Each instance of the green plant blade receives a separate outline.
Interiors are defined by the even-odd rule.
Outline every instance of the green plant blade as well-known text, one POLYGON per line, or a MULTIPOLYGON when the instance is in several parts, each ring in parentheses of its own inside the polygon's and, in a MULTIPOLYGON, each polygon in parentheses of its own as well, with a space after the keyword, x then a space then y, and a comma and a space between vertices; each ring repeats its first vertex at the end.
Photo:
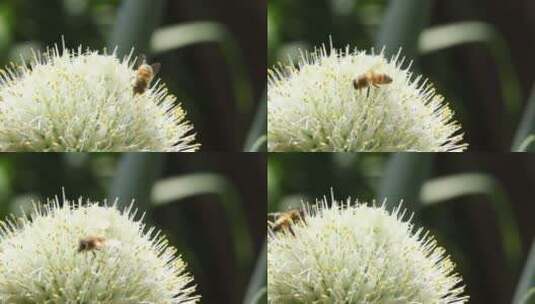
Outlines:
POLYGON ((267 303, 267 298, 266 300, 267 292, 267 288, 265 287, 263 287, 256 293, 250 303, 249 301, 248 303, 256 304, 259 303, 267 303))
MULTIPOLYGON (((524 113, 514 138, 512 147, 512 151, 519 150, 522 143, 530 134, 535 133, 535 85, 532 90, 531 95, 528 101, 526 109, 525 108, 524 113)), ((535 151, 535 148, 532 144, 525 152, 531 152, 535 151)))
POLYGON ((265 97, 265 93, 263 100, 259 103, 257 111, 250 129, 246 139, 245 148, 245 152, 252 152, 267 151, 267 147, 266 145, 267 139, 266 135, 267 125, 267 105, 265 97))
POLYGON ((531 287, 533 288, 530 288, 520 301, 521 304, 535 304, 535 287, 531 287))
POLYGON ((243 304, 249 304, 258 303, 263 296, 266 292, 265 286, 267 279, 267 243, 265 242, 263 246, 259 255, 248 286, 244 299, 243 304))
POLYGON ((236 190, 232 184, 224 177, 220 175, 211 173, 196 173, 177 177, 173 177, 159 180, 154 184, 151 194, 151 199, 152 203, 155 207, 178 201, 190 197, 202 195, 217 195, 220 199, 231 227, 232 232, 235 239, 234 245, 238 263, 240 263, 241 269, 245 269, 252 258, 252 239, 247 228, 246 218, 241 207, 237 205, 239 198, 236 190))
MULTIPOLYGON (((400 47, 404 47, 404 55, 416 60, 418 44, 418 38, 422 30, 427 24, 429 20, 429 13, 432 2, 431 0, 406 0, 402 1, 394 0, 390 0, 384 19, 376 39, 376 46, 380 48, 386 47, 385 51, 387 55, 396 53, 400 47)), ((429 175, 431 170, 432 158, 431 154, 406 153, 397 153, 392 156, 387 165, 384 176, 379 189, 379 200, 387 199, 387 208, 391 208, 403 198, 406 203, 404 205, 413 211, 418 205, 418 193, 423 182, 429 175)))
POLYGON ((534 134, 530 134, 518 147, 514 152, 525 152, 529 150, 530 149, 534 149, 531 147, 534 142, 535 142, 535 136, 534 134))
POLYGON ((159 24, 164 3, 164 0, 153 0, 149 1, 143 0, 125 0, 119 9, 116 23, 111 34, 108 45, 111 50, 118 46, 118 55, 127 55, 134 46, 137 53, 146 53, 149 49, 149 42, 153 31, 159 24))
POLYGON ((378 34, 375 45, 379 48, 386 47, 385 54, 390 55, 395 54, 401 46, 403 49, 403 55, 407 56, 412 59, 416 59, 418 52, 418 41, 420 33, 427 25, 429 20, 430 9, 433 1, 429 0, 391 0, 389 4, 378 34))
POLYGON ((432 179, 423 185, 421 193, 421 200, 424 205, 430 205, 451 200, 458 197, 473 195, 485 195, 491 202, 497 218, 503 245, 509 267, 511 271, 517 271, 521 253, 521 241, 519 235, 519 230, 514 217, 513 212, 507 198, 504 188, 496 179, 489 175, 477 173, 465 173, 432 179))
POLYGON ((520 109, 521 91, 518 78, 512 62, 512 57, 503 36, 499 33, 493 25, 482 22, 457 22, 459 23, 435 26, 424 30, 419 37, 419 50, 423 55, 460 45, 470 43, 482 43, 488 48, 498 67, 498 71, 501 85, 502 97, 505 103, 509 119, 512 120, 517 116, 520 109))
POLYGON ((400 200, 404 200, 404 206, 413 211, 419 209, 420 199, 420 193, 422 185, 429 177, 432 171, 433 153, 394 153, 390 158, 386 166, 384 175, 378 192, 379 194, 378 199, 381 201, 387 198, 387 207, 390 209, 397 206, 400 200))
POLYGON ((222 196, 229 194, 233 191, 227 180, 221 175, 209 173, 197 173, 193 174, 189 174, 184 176, 162 179, 155 183, 152 189, 151 196, 151 201, 154 206, 158 206, 163 205, 191 197, 207 194, 214 194, 222 196))
POLYGON ((426 54, 468 43, 490 43, 498 34, 492 25, 481 22, 460 22, 458 23, 435 26, 424 30, 420 35, 418 43, 420 53, 426 54))
POLYGON ((535 240, 532 244, 528 257, 518 284, 515 293, 512 304, 529 304, 534 303, 535 273, 535 240))
POLYGON ((243 63, 243 55, 234 36, 227 29, 223 24, 212 22, 192 22, 181 24, 168 26, 157 29, 152 36, 151 41, 151 49, 153 54, 158 54, 195 44, 213 42, 220 43, 223 54, 229 64, 233 79, 234 93, 236 97, 239 110, 243 113, 249 113, 252 109, 252 86, 247 76, 247 72, 243 63))
POLYGON ((266 150, 267 137, 266 135, 262 135, 256 140, 246 152, 265 152, 266 150))
POLYGON ((201 43, 218 42, 222 43, 234 40, 232 36, 225 27, 224 25, 214 22, 190 22, 162 27, 154 31, 150 43, 152 52, 156 54, 170 51, 192 45, 201 43))
POLYGON ((420 194, 422 203, 426 205, 430 205, 450 200, 462 196, 482 194, 490 194, 495 186, 496 180, 488 175, 476 173, 462 173, 464 174, 451 175, 451 176, 436 178, 426 182, 423 186, 420 194))
POLYGON ((125 206, 129 204, 131 200, 136 200, 136 207, 140 208, 144 211, 150 210, 150 195, 153 184, 160 175, 163 163, 163 154, 159 153, 124 153, 120 160, 117 171, 113 179, 111 188, 108 197, 112 201, 118 198, 121 206, 125 206))

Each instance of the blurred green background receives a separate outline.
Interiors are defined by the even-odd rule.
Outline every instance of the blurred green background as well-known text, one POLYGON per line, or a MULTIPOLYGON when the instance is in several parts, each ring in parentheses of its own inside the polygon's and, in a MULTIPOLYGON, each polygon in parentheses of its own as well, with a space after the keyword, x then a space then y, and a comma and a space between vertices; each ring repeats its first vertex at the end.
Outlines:
POLYGON ((380 0, 270 0, 268 4, 268 67, 298 56, 297 49, 310 50, 324 43, 328 44, 331 36, 335 47, 341 48, 347 45, 365 50, 384 46, 393 53, 403 46, 403 54, 416 62, 412 68, 428 77, 436 86, 437 91, 445 96, 456 113, 455 118, 462 123, 470 151, 510 151, 514 142, 515 150, 535 129, 535 95, 531 99, 532 107, 527 106, 534 79, 535 58, 535 2, 531 0, 450 0, 446 1, 418 0, 389 1, 380 0))
POLYGON ((151 62, 161 62, 162 68, 159 75, 184 106, 193 124, 203 151, 235 151, 250 150, 258 138, 265 133, 264 99, 266 79, 265 65, 266 55, 266 0, 199 0, 195 1, 183 0, 49 0, 45 1, 25 0, 1 0, 0 5, 0 67, 11 61, 20 62, 20 56, 28 57, 31 49, 42 50, 55 43, 61 43, 61 35, 65 37, 67 47, 75 48, 80 45, 98 50, 119 46, 119 54, 124 55, 134 46, 137 53, 146 54, 151 62))
POLYGON ((404 200, 403 206, 415 214, 415 223, 429 230, 455 261, 467 287, 467 293, 471 298, 470 303, 534 303, 534 299, 522 301, 529 289, 535 287, 535 250, 531 250, 531 258, 528 259, 530 248, 535 240, 535 206, 533 199, 535 192, 535 156, 515 154, 447 154, 405 153, 399 154, 377 153, 348 153, 294 154, 271 153, 268 157, 268 213, 301 206, 302 201, 314 203, 316 199, 329 198, 332 188, 336 199, 345 200, 349 195, 354 199, 370 202, 375 199, 381 203, 386 196, 388 208, 397 206, 400 199, 404 200))
POLYGON ((256 303, 254 298, 258 296, 261 302, 265 283, 265 252, 263 248, 265 236, 266 183, 266 161, 264 156, 251 154, 220 154, 216 153, 174 154, 141 153, 123 154, 79 154, 75 153, 53 154, 27 154, 0 154, 0 220, 10 213, 15 214, 31 206, 32 201, 43 201, 56 195, 61 196, 63 186, 68 199, 86 198, 97 201, 119 197, 121 205, 128 205, 133 197, 136 201, 135 206, 148 214, 147 221, 163 231, 188 264, 188 268, 194 275, 198 293, 202 295, 202 303, 256 303))

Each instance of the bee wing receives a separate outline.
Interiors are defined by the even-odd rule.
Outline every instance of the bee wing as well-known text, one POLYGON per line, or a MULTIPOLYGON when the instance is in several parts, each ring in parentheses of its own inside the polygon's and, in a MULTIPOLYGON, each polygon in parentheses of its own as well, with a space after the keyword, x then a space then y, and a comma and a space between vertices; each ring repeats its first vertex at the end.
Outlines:
POLYGON ((117 248, 121 246, 122 245, 121 241, 120 241, 116 239, 111 239, 106 242, 106 243, 108 247, 117 248))
POLYGON ((267 214, 270 216, 276 216, 281 214, 281 212, 271 212, 267 214))
POLYGON ((153 70, 153 75, 156 76, 160 70, 161 66, 161 64, 157 62, 155 63, 153 63, 150 65, 153 70))
POLYGON ((273 217, 280 217, 282 215, 287 215, 296 212, 301 212, 304 210, 301 208, 291 208, 285 211, 277 212, 268 213, 268 216, 273 217))
POLYGON ((138 67, 145 63, 146 63, 146 55, 144 54, 140 54, 136 61, 136 67, 138 67))
POLYGON ((279 217, 282 213, 280 212, 272 212, 274 213, 269 213, 267 214, 269 218, 275 219, 279 217))
MULTIPOLYGON (((358 81, 362 79, 367 79, 367 78, 371 72, 373 72, 379 65, 378 63, 374 63, 369 67, 364 70, 362 70, 360 74, 357 75, 357 78, 354 79, 354 81, 358 81)), ((355 86, 356 88, 356 83, 355 86)))
POLYGON ((370 67, 367 71, 367 73, 371 72, 375 72, 385 63, 381 60, 378 61, 370 66, 370 67))

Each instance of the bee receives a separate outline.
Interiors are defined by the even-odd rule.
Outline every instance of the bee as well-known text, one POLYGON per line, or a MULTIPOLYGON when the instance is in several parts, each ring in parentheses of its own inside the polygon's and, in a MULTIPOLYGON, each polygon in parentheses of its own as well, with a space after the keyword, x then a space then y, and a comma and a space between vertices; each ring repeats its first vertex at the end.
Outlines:
POLYGON ((381 85, 390 84, 394 80, 386 74, 382 73, 377 73, 370 69, 368 72, 359 76, 353 80, 353 85, 356 90, 359 90, 364 88, 368 88, 371 86, 377 88, 381 85))
POLYGON ((272 232, 288 231, 293 235, 295 235, 293 231, 292 226, 301 221, 306 224, 304 217, 305 217, 304 210, 295 208, 297 209, 291 209, 287 211, 278 213, 271 213, 268 215, 275 218, 274 222, 268 221, 268 224, 272 232))
POLYGON ((89 251, 100 250, 104 247, 106 243, 106 239, 104 237, 94 236, 90 236, 79 240, 79 243, 78 252, 89 251))
POLYGON ((159 71, 161 66, 160 63, 154 63, 149 65, 143 55, 142 61, 138 68, 137 68, 135 77, 133 85, 133 89, 134 95, 139 94, 143 94, 146 90, 153 79, 159 71))

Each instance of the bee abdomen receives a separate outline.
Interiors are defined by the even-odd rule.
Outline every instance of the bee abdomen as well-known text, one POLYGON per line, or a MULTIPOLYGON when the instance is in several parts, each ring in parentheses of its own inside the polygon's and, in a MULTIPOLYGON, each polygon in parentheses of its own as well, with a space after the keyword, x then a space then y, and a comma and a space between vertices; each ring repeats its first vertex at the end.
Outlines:
POLYGON ((133 90, 134 94, 141 94, 145 92, 147 88, 148 84, 149 83, 144 82, 137 80, 139 81, 136 81, 133 87, 133 90))
POLYGON ((392 82, 392 78, 385 74, 379 74, 378 77, 378 83, 383 84, 388 84, 392 82))

